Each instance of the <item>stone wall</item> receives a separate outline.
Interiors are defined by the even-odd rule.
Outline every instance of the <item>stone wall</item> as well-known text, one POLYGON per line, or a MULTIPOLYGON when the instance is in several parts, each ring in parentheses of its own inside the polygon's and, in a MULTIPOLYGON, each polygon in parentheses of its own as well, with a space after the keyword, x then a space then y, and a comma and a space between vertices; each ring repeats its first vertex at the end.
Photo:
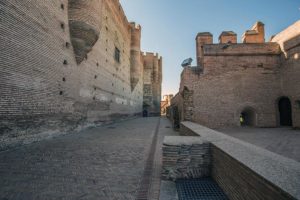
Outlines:
POLYGON ((173 136, 169 136, 164 138, 162 150, 163 154, 162 161, 162 179, 166 180, 177 181, 175 180, 180 179, 201 178, 210 176, 211 163, 210 144, 204 141, 199 137, 187 137, 173 136))
POLYGON ((42 139, 53 135, 65 133, 91 126, 105 123, 125 117, 133 116, 142 112, 143 100, 143 65, 140 55, 140 27, 128 22, 119 1, 115 0, 93 0, 89 1, 81 0, 54 0, 50 1, 28 0, 21 1, 13 0, 2 0, 0 4, 0 79, 0 139, 1 149, 42 139), (118 50, 119 60, 115 57, 118 50))

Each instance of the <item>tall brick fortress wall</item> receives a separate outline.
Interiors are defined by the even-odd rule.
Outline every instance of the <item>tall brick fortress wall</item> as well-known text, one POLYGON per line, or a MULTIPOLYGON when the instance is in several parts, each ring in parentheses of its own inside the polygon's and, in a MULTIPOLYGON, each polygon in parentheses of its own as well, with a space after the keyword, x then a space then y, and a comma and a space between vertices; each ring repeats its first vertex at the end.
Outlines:
POLYGON ((143 110, 146 111, 149 116, 160 116, 161 95, 162 73, 162 59, 158 54, 150 53, 145 53, 142 55, 142 59, 144 64, 144 95, 143 110))
POLYGON ((117 119, 140 114, 143 106, 143 65, 140 47, 141 27, 133 23, 129 23, 118 0, 54 0, 50 1, 28 0, 21 1, 13 0, 2 0, 0 4, 0 102, 0 150, 16 145, 35 141, 59 133, 64 133, 96 124, 100 124, 117 119))
MULTIPOLYGON (((240 44, 236 43, 236 36, 234 32, 223 32, 219 38, 221 44, 212 44, 213 36, 209 33, 199 33, 196 38, 197 50, 198 69, 189 67, 184 69, 181 76, 180 91, 181 95, 185 89, 193 92, 193 104, 188 106, 190 109, 189 116, 183 113, 179 114, 182 120, 189 118, 193 121, 212 128, 217 128, 227 126, 241 126, 241 115, 248 125, 262 127, 274 127, 287 124, 279 118, 289 118, 284 115, 280 115, 280 109, 283 109, 279 105, 282 99, 289 101, 291 105, 291 125, 294 127, 300 127, 300 123, 299 119, 300 115, 300 97, 299 93, 300 83, 299 72, 300 74, 299 41, 300 34, 299 31, 299 21, 273 38, 271 42, 264 42, 264 26, 260 21, 253 26, 251 30, 246 32, 243 37, 243 43, 240 44)), ((173 100, 174 106, 178 105, 182 107, 187 101, 183 98, 178 104, 178 98, 173 100)), ((183 108, 180 110, 187 110, 183 108)))

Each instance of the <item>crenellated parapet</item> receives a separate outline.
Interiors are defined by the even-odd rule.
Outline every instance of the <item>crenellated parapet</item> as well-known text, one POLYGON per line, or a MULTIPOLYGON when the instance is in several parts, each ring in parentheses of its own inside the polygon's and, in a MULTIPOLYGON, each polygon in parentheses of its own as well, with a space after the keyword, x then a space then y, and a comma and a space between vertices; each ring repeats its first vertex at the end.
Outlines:
POLYGON ((203 66, 203 46, 206 44, 212 44, 213 42, 213 35, 211 33, 207 32, 200 32, 202 33, 198 33, 196 37, 196 45, 197 61, 197 66, 203 66))
POLYGON ((237 34, 235 32, 231 31, 223 31, 219 37, 219 42, 222 44, 230 43, 229 44, 233 43, 237 43, 237 34))
POLYGON ((251 29, 246 31, 243 35, 242 38, 242 42, 245 43, 264 43, 265 41, 265 35, 264 24, 261 22, 259 21, 255 23, 251 29))

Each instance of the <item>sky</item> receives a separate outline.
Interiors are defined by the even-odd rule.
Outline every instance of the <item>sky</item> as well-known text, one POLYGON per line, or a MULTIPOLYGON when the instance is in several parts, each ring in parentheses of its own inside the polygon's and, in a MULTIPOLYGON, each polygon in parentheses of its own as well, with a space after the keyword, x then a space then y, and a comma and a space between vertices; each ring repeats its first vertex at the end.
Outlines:
POLYGON ((265 24, 266 40, 268 41, 271 36, 278 33, 300 19, 300 0, 120 0, 120 1, 129 21, 134 21, 142 26, 142 51, 156 52, 163 57, 163 72, 162 95, 169 94, 177 94, 180 82, 180 75, 182 71, 181 63, 185 59, 191 57, 194 59, 193 65, 197 64, 195 59, 196 55, 195 38, 198 32, 211 32, 214 36, 214 42, 218 43, 218 38, 221 32, 232 30, 238 34, 238 42, 241 42, 242 33, 251 28, 256 21, 260 21, 265 24))

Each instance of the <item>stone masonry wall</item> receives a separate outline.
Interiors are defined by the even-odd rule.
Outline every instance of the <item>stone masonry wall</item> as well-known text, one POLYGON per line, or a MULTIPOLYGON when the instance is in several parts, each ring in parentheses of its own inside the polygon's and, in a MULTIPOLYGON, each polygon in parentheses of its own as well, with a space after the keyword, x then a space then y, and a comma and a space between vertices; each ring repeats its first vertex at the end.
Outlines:
MULTIPOLYGON (((143 94, 142 61, 134 66, 134 74, 131 70, 131 43, 133 28, 126 17, 118 0, 93 0, 89 1, 79 0, 54 0, 50 1, 28 0, 21 1, 13 0, 1 0, 0 5, 0 80, 0 149, 5 149, 9 147, 34 141, 57 134, 65 133, 93 125, 104 123, 124 117, 133 116, 142 112, 143 94), (132 75, 140 74, 142 78, 134 80, 134 87, 132 87, 132 75), (116 48, 120 54, 120 61, 116 61, 115 56, 116 48)), ((138 45, 134 45, 135 51, 138 45)))
POLYGON ((162 173, 162 179, 175 181, 179 179, 199 178, 208 177, 210 174, 211 163, 210 144, 204 141, 199 137, 188 137, 174 136, 165 137, 163 144, 162 173))

